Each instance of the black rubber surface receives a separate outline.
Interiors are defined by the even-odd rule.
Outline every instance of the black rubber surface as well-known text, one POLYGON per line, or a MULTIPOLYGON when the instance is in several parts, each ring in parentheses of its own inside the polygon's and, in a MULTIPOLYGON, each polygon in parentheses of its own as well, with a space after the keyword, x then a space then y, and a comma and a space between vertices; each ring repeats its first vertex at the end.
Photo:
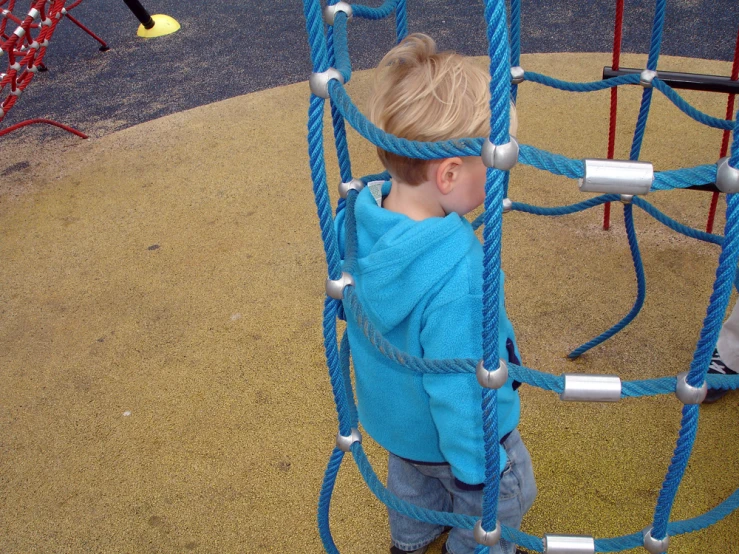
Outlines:
MULTIPOLYGON (((141 2, 151 14, 164 13, 177 19, 183 28, 173 35, 147 40, 135 36, 138 22, 122 0, 86 0, 71 13, 107 42, 112 49, 101 53, 96 42, 69 21, 61 21, 45 58, 49 71, 38 76, 1 124, 0 129, 24 119, 46 116, 97 136, 179 111, 263 89, 305 80, 311 69, 301 1, 267 0, 190 2, 167 0, 145 0, 141 2)), ((615 2, 608 0, 528 0, 523 2, 522 52, 604 52, 611 51, 615 2)), ((662 54, 725 60, 732 59, 739 21, 739 3, 734 0, 669 0, 662 54)), ((409 31, 423 31, 434 37, 442 47, 471 55, 485 55, 487 47, 482 3, 478 0, 408 0, 409 31)), ((375 22, 356 19, 350 22, 349 43, 355 70, 372 67, 393 44, 393 22, 375 22)), ((624 28, 624 50, 628 52, 648 52, 654 1, 627 1, 624 28)), ((380 5, 380 0, 366 0, 368 5, 380 5)), ((49 133, 63 132, 52 128, 49 133)))

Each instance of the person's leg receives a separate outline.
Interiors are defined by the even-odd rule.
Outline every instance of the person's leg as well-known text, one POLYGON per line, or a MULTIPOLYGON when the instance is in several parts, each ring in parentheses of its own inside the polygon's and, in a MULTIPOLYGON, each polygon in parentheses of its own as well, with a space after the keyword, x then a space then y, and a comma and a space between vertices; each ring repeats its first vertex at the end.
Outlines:
MULTIPOLYGON (((537 494, 537 490, 530 456, 517 430, 514 430, 503 444, 508 456, 508 462, 501 476, 498 504, 498 520, 501 524, 518 529, 524 515, 532 505, 537 494)), ((480 517, 482 513, 482 491, 471 491, 461 490, 453 481, 451 485, 455 489, 453 493, 454 512, 480 517)), ((471 530, 454 529, 450 533, 445 547, 449 554, 472 554, 477 545, 471 530)), ((516 545, 501 538, 497 546, 490 548, 490 554, 515 554, 516 545)))
MULTIPOLYGON (((713 374, 733 375, 739 371, 739 310, 737 301, 729 317, 723 324, 719 336, 716 348, 709 366, 708 373, 713 374)), ((706 396, 705 403, 712 403, 723 397, 729 391, 720 389, 710 389, 706 396)))
MULTIPOLYGON (((440 481, 434 475, 440 468, 448 468, 448 466, 431 466, 415 465, 389 453, 387 487, 390 491, 401 499, 420 507, 438 511, 451 511, 451 496, 440 481)), ((426 546, 435 540, 444 530, 443 526, 426 523, 404 516, 394 510, 388 509, 388 513, 394 552, 424 552, 426 546)))

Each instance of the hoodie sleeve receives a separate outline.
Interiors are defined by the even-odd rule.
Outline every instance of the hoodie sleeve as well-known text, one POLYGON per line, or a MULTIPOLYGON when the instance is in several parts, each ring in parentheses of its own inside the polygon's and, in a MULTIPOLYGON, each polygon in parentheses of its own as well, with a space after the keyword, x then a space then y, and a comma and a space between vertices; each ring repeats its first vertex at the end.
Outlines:
MULTIPOLYGON (((423 386, 429 396, 430 411, 439 435, 439 444, 444 457, 451 465, 454 476, 464 483, 472 485, 484 482, 484 448, 481 405, 482 399, 482 390, 474 374, 423 374, 423 386)), ((482 355, 481 341, 482 315, 481 311, 482 295, 468 293, 429 311, 421 335, 421 342, 424 358, 434 359, 465 358, 479 359, 482 355)), ((508 432, 504 428, 517 424, 518 413, 517 394, 512 390, 510 381, 499 391, 499 432, 508 432), (515 408, 515 423, 505 414, 511 407, 515 408)), ((503 288, 503 279, 501 274, 501 294, 499 350, 501 357, 508 358, 506 346, 508 340, 515 342, 511 325, 507 318, 502 298, 503 288)), ((501 446, 501 469, 505 466, 506 460, 505 450, 501 446)))

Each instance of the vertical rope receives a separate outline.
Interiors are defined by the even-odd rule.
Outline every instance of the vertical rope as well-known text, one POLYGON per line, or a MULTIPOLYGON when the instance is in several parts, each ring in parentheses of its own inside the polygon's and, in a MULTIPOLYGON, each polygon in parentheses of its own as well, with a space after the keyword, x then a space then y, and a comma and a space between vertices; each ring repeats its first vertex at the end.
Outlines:
MULTIPOLYGON (((687 378, 687 384, 698 387, 704 382, 710 361, 712 352, 715 347, 729 300, 739 258, 739 197, 735 194, 727 194, 726 222, 721 253, 719 259, 713 290, 700 336, 687 378)), ((698 405, 686 405, 683 410, 682 424, 675 451, 661 490, 655 510, 652 536, 660 541, 666 534, 669 517, 676 493, 687 465, 697 431, 698 405)), ((739 120, 735 125, 731 156, 729 163, 733 168, 739 160, 739 120)))
MULTIPOLYGON (((520 43, 521 21, 521 0, 511 0, 510 7, 510 42, 511 46, 510 63, 511 67, 520 65, 521 47, 520 43)), ((505 173, 503 189, 504 189, 504 197, 508 197, 509 192, 510 172, 505 173)), ((510 91, 512 101, 515 105, 517 101, 518 84, 511 84, 510 91)))
MULTIPOLYGON (((701 334, 687 380, 691 386, 699 386, 703 383, 710 361, 711 354, 715 346, 731 293, 737 262, 739 258, 739 196, 730 193, 727 197, 727 208, 725 232, 725 238, 719 260, 714 287, 701 334)), ((697 431, 699 409, 698 405, 686 405, 683 409, 681 428, 674 454, 659 496, 657 505, 655 509, 652 536, 660 541, 666 535, 670 512, 690 456, 697 431)))
POLYGON ((334 448, 325 472, 319 497, 317 516, 319 534, 325 550, 328 554, 340 554, 332 537, 330 529, 330 503, 337 475, 345 453, 337 448, 334 448))
POLYGON ((644 270, 636 235, 633 217, 633 204, 624 205, 624 217, 628 240, 631 252, 637 280, 637 297, 634 305, 628 314, 614 326, 597 337, 575 349, 567 356, 571 359, 575 359, 587 351, 607 340, 616 334, 631 322, 638 314, 643 306, 646 294, 646 286, 644 270))
MULTIPOLYGON (((334 138, 340 173, 341 182, 349 182, 352 178, 352 171, 344 118, 331 99, 330 103, 334 138)), ((334 30, 333 26, 329 26, 327 34, 327 40, 328 62, 330 67, 336 67, 336 60, 334 46, 334 30)), ((336 212, 337 214, 344 208, 344 202, 339 202, 336 212)), ((340 0, 330 0, 328 5, 333 5, 340 0)))
MULTIPOLYGON (((666 0, 657 0, 655 8, 655 16, 654 16, 650 47, 647 64, 647 69, 655 71, 657 67, 659 57, 664 26, 666 7, 666 0)), ((630 155, 630 160, 638 160, 651 104, 652 93, 653 89, 650 87, 644 89, 641 104, 630 155)))
POLYGON ((397 0, 395 11, 396 13, 396 42, 399 43, 408 35, 407 12, 406 5, 406 0, 397 0))
MULTIPOLYGON (((502 206, 504 183, 504 171, 488 168, 486 174, 485 222, 483 264, 483 360, 485 367, 491 370, 498 367, 499 297, 501 257, 502 206)), ((510 58, 505 5, 504 0, 485 0, 485 11, 490 61, 490 92, 491 126, 490 141, 497 145, 506 143, 509 139, 510 58)), ((500 458, 498 438, 497 391, 485 389, 482 393, 483 427, 486 462, 482 525, 487 532, 495 529, 499 489, 499 468, 500 458)))
MULTIPOLYGON (((511 66, 520 66, 521 46, 520 42, 521 24, 521 0, 511 0, 510 7, 510 22, 511 66)), ((511 84, 511 93, 512 99, 515 105, 517 98, 518 84, 511 84)))
MULTIPOLYGON (((313 188, 330 279, 338 279, 341 272, 339 251, 333 224, 332 212, 327 189, 323 140, 323 118, 325 101, 311 93, 308 115, 308 146, 313 188)), ((342 371, 337 350, 336 323, 339 301, 326 297, 324 311, 323 328, 326 359, 337 409, 339 432, 343 435, 349 435, 352 415, 348 409, 342 371)), ((326 551, 332 554, 339 554, 331 535, 329 524, 329 505, 337 473, 343 457, 342 451, 335 448, 326 471, 320 495, 317 516, 320 536, 326 551)), ((322 72, 328 68, 329 56, 327 52, 322 15, 318 0, 304 0, 304 10, 314 72, 322 72)))

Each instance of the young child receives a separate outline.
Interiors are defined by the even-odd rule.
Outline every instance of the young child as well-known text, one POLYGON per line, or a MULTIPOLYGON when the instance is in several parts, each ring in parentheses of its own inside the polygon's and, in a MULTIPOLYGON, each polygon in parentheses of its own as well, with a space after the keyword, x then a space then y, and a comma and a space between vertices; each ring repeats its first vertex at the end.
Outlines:
MULTIPOLYGON (((456 157, 426 161, 406 158, 378 149, 379 157, 391 175, 377 200, 368 186, 358 195, 355 210, 358 233, 358 266, 354 276, 357 293, 369 318, 393 345, 415 356, 431 359, 466 358, 481 359, 483 249, 464 215, 483 204, 486 169, 480 157, 456 157)), ((428 509, 480 516, 485 469, 480 386, 474 374, 419 374, 389 361, 370 343, 356 323, 349 318, 348 329, 354 362, 359 419, 366 432, 389 452, 388 488, 402 499, 428 509)), ((422 141, 437 141, 468 137, 486 137, 489 133, 489 76, 461 55, 438 51, 432 38, 415 33, 391 50, 379 65, 368 114, 374 124, 395 136, 422 141)), ((498 515, 499 523, 518 528, 537 491, 530 456, 516 429, 520 411, 519 398, 510 381, 498 391, 501 475, 498 515)), ((393 554, 408 552, 422 554, 445 528, 420 522, 389 510, 393 554)), ((505 313, 502 272, 500 278, 500 357, 519 364, 513 329, 505 313)), ((472 554, 477 545, 471 530, 451 529, 443 551, 452 554, 472 554)), ((502 539, 490 553, 513 554, 516 546, 502 539)), ((343 218, 336 219, 340 242, 343 246, 343 218)), ((515 111, 511 111, 511 133, 515 134, 515 111)))

